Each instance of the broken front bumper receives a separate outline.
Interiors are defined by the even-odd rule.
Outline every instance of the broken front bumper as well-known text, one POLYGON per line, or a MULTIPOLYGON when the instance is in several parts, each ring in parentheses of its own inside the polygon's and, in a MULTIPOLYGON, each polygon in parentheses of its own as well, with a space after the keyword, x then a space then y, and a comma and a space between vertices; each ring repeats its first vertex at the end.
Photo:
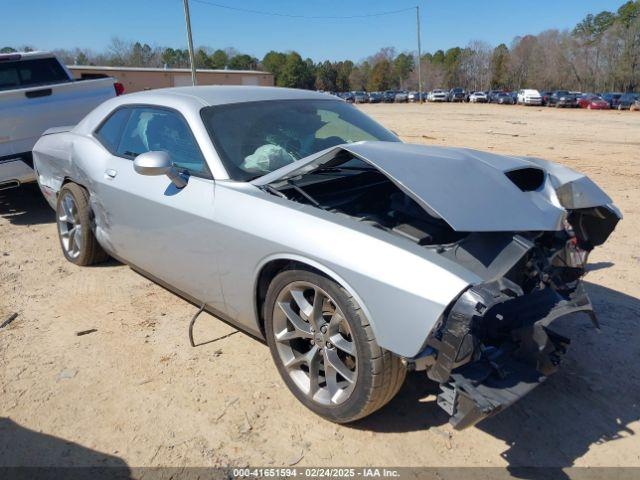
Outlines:
POLYGON ((507 408, 535 388, 557 369, 570 341, 547 327, 554 319, 576 312, 587 312, 597 325, 591 304, 581 283, 564 295, 549 288, 525 295, 515 297, 504 282, 498 281, 479 285, 468 290, 454 303, 436 336, 429 339, 428 343, 433 355, 427 373, 430 378, 440 383, 441 392, 436 402, 451 416, 450 422, 457 429, 464 429, 507 408))
MULTIPOLYGON (((526 362, 519 360, 507 352, 502 352, 498 350, 482 360, 469 364, 453 371, 448 382, 440 386, 442 392, 438 395, 437 404, 451 416, 450 423, 457 429, 467 428, 488 417, 498 413, 511 405, 527 394, 546 379, 549 372, 545 375, 526 362)), ((559 364, 561 355, 565 353, 569 340, 547 329, 546 333, 555 349, 547 355, 547 361, 554 366, 559 364)))

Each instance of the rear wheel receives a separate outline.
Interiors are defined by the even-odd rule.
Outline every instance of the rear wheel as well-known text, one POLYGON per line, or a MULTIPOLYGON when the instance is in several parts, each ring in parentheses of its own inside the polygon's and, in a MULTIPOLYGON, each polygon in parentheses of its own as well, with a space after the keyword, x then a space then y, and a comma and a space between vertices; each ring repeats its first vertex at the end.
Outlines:
POLYGON ((97 241, 91 227, 92 221, 88 192, 78 184, 68 183, 60 190, 57 201, 56 215, 59 238, 63 253, 67 260, 77 265, 86 266, 106 260, 108 256, 97 241))
POLYGON ((314 412, 333 422, 346 423, 365 417, 388 403, 396 394, 404 381, 406 370, 399 357, 383 349, 377 344, 370 325, 356 301, 345 289, 326 277, 304 270, 290 270, 278 274, 270 284, 265 303, 266 337, 275 363, 284 381, 297 399, 314 412))

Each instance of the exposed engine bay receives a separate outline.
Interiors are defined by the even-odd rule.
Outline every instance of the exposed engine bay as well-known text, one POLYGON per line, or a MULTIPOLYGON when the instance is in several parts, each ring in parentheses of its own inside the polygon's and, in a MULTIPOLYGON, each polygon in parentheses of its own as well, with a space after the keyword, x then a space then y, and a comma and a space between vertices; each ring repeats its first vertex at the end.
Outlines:
MULTIPOLYGON (((584 208, 572 208, 575 196, 567 195, 568 183, 557 192, 566 213, 561 229, 549 231, 517 231, 481 232, 457 231, 435 212, 418 203, 400 186, 377 168, 344 150, 332 160, 300 175, 271 183, 261 188, 275 195, 350 217, 405 238, 430 249, 476 274, 483 282, 471 286, 451 304, 429 336, 421 354, 407 362, 413 369, 426 370, 428 377, 441 385, 437 403, 451 416, 451 422, 456 429, 466 428, 512 404, 556 371, 570 341, 550 328, 550 324, 559 317, 578 312, 587 313, 597 328, 597 319, 581 281, 590 251, 607 240, 620 218, 619 214, 606 205, 584 208)), ((546 178, 544 172, 536 168, 533 176, 506 175, 523 192, 538 190, 546 178)))
POLYGON ((346 215, 384 230, 390 231, 416 242, 420 245, 437 245, 453 243, 465 237, 466 233, 456 232, 442 219, 432 213, 427 212, 377 169, 345 151, 333 164, 323 166, 295 179, 291 179, 268 186, 271 191, 277 191, 280 195, 292 200, 311 205, 336 213, 346 215))

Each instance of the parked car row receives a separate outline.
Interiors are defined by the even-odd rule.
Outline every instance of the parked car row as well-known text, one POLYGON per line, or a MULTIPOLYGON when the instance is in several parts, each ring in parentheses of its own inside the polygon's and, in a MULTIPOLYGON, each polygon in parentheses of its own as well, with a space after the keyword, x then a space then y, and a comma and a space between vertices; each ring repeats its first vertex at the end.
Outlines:
POLYGON ((401 90, 388 90, 383 92, 368 92, 364 91, 342 92, 327 92, 345 100, 349 103, 405 103, 409 101, 417 101, 413 95, 418 93, 401 90))
POLYGON ((640 109, 640 94, 631 92, 625 93, 621 93, 609 92, 600 94, 598 93, 591 93, 573 92, 565 90, 559 90, 555 91, 545 91, 541 92, 542 104, 549 107, 566 107, 596 109, 602 109, 635 110, 640 109))
POLYGON ((606 110, 614 108, 620 110, 640 110, 640 93, 591 93, 573 92, 568 90, 542 91, 526 88, 513 92, 501 90, 475 91, 466 91, 462 88, 453 88, 449 90, 437 88, 427 92, 423 92, 400 90, 386 90, 382 92, 367 92, 363 91, 345 92, 328 92, 341 98, 350 103, 400 103, 426 101, 431 102, 459 102, 482 103, 495 103, 499 105, 530 105, 563 108, 585 108, 591 110, 606 110))
POLYGON ((612 109, 625 110, 640 110, 640 94, 636 93, 585 93, 565 90, 547 91, 540 92, 534 89, 526 89, 518 91, 516 103, 524 105, 536 105, 560 108, 612 109))
MULTIPOLYGON (((565 108, 610 109, 615 108, 619 110, 640 110, 640 93, 605 93, 601 94, 576 92, 567 90, 545 91, 539 91, 535 89, 522 89, 516 92, 510 92, 499 90, 469 92, 465 94, 465 101, 475 103, 486 103, 509 104, 532 105, 565 108)), ((442 90, 433 90, 435 94, 430 96, 431 101, 453 101, 450 93, 446 100, 441 95, 442 90)), ((454 89, 450 92, 457 91, 462 89, 454 89)))
POLYGON ((503 105, 543 106, 561 108, 612 109, 625 110, 640 110, 640 93, 614 93, 610 92, 601 94, 576 92, 567 90, 541 91, 534 89, 523 89, 512 92, 500 90, 478 91, 466 91, 462 88, 454 88, 449 90, 443 89, 435 89, 429 92, 387 90, 383 92, 371 92, 359 91, 338 93, 330 92, 351 103, 400 103, 426 101, 431 102, 452 102, 493 103, 503 105))

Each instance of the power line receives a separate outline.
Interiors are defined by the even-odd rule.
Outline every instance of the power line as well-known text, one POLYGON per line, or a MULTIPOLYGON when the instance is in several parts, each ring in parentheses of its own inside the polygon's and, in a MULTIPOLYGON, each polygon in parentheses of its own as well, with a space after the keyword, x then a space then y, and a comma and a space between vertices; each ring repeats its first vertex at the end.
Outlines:
POLYGON ((338 16, 316 16, 300 15, 263 11, 231 6, 205 0, 191 0, 195 3, 199 3, 218 8, 240 12, 268 16, 304 19, 352 19, 376 17, 392 15, 414 10, 417 7, 409 7, 402 9, 380 12, 376 12, 365 14, 338 16))

